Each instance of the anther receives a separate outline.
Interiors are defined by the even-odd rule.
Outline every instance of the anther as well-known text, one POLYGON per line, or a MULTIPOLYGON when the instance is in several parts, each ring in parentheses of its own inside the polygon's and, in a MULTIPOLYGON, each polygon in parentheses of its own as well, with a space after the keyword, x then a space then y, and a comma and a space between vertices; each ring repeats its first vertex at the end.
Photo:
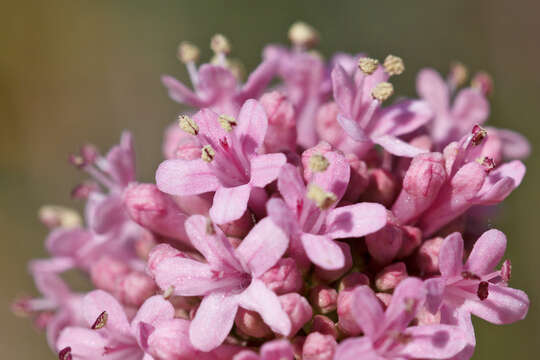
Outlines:
POLYGON ((86 164, 85 160, 84 159, 81 155, 74 154, 70 154, 68 158, 68 160, 71 164, 80 169, 81 168, 83 168, 86 164))
POLYGON ((106 325, 108 318, 108 313, 105 311, 103 311, 97 318, 91 327, 92 330, 97 330, 102 329, 106 325))
POLYGON ((233 127, 237 125, 236 119, 234 117, 227 115, 223 114, 218 117, 218 120, 222 128, 226 130, 228 132, 232 131, 233 127))
POLYGON ((71 347, 67 346, 69 347, 66 347, 61 350, 60 351, 58 355, 59 356, 59 360, 72 360, 71 349, 71 347))
POLYGON ((212 147, 211 145, 206 145, 202 148, 201 157, 202 159, 207 162, 211 162, 214 159, 215 155, 215 151, 212 147))
POLYGON ((38 212, 38 217, 41 222, 45 225, 50 228, 54 228, 58 227, 65 228, 71 228, 80 227, 82 223, 82 220, 79 214, 75 210, 61 206, 45 205, 40 208, 38 212))
POLYGON ((289 29, 288 36, 292 44, 304 48, 308 48, 314 46, 318 41, 318 35, 316 30, 312 27, 304 22, 298 21, 293 24, 289 29))
POLYGON ((489 289, 489 283, 486 281, 481 281, 478 286, 477 293, 478 298, 482 301, 488 298, 489 292, 488 287, 489 289))
POLYGON ((183 43, 182 41, 178 47, 178 49, 177 56, 180 61, 185 64, 197 61, 200 53, 198 47, 193 44, 189 42, 183 41, 183 43))
POLYGON ((385 82, 381 82, 374 87, 372 91, 372 97, 377 100, 381 102, 386 100, 392 95, 394 91, 393 86, 391 83, 385 82))
POLYGON ((180 115, 178 118, 180 128, 187 133, 191 134, 192 135, 197 135, 199 131, 199 128, 195 121, 190 117, 186 115, 180 115))
POLYGON ((359 59, 358 64, 359 69, 364 73, 368 75, 370 75, 374 73, 378 67, 378 60, 372 58, 364 57, 359 59))
POLYGON ((313 201, 320 208, 324 210, 329 208, 338 200, 335 194, 327 192, 318 186, 314 184, 310 184, 308 188, 307 198, 313 201))
POLYGON ((389 55, 385 58, 384 62, 383 66, 384 66, 386 72, 390 75, 399 75, 403 73, 405 69, 404 63, 402 59, 402 58, 393 55, 389 55))
POLYGON ((493 159, 494 158, 488 157, 487 156, 477 161, 484 167, 485 171, 485 172, 489 174, 495 167, 496 165, 493 159))
POLYGON ((230 53, 231 49, 231 48, 230 44, 228 40, 224 35, 220 34, 215 34, 211 39, 210 47, 212 51, 216 53, 217 54, 224 54, 226 55, 230 53))
POLYGON ((487 132, 485 129, 478 125, 474 125, 472 131, 472 138, 471 140, 472 144, 476 146, 481 144, 483 140, 487 137, 487 132))
POLYGON ((311 171, 316 172, 325 172, 329 165, 329 160, 328 162, 327 158, 320 154, 315 154, 310 157, 309 162, 309 167, 311 171))
POLYGON ((511 277, 511 264, 510 260, 505 260, 502 265, 501 268, 501 277, 503 281, 503 282, 508 283, 511 277))
POLYGON ((477 73, 476 73, 471 82, 471 86, 476 89, 477 89, 486 96, 492 95, 494 86, 492 77, 487 73, 485 72, 479 72, 477 73))
POLYGON ((458 87, 464 84, 467 79, 468 75, 468 71, 467 69, 462 63, 458 62, 453 62, 450 67, 450 71, 449 76, 450 82, 456 87, 458 87))

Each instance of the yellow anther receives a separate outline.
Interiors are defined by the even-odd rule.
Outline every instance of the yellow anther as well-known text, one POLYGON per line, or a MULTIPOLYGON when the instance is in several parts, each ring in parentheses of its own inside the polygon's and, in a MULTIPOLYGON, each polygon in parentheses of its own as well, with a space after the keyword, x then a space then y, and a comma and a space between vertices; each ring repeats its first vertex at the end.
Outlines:
POLYGON ((73 228, 82 226, 82 220, 79 214, 74 210, 66 207, 51 205, 45 205, 40 208, 38 212, 38 216, 41 221, 48 226, 53 227, 69 228, 73 228))
POLYGON ((374 87, 372 91, 372 96, 373 98, 382 102, 389 98, 393 94, 394 90, 392 84, 387 82, 381 82, 374 87))
POLYGON ((199 56, 199 50, 196 46, 189 42, 181 42, 178 48, 178 52, 177 55, 179 60, 184 63, 194 62, 198 60, 199 56))
POLYGON ((164 299, 168 300, 173 294, 175 290, 175 287, 172 285, 168 287, 163 294, 164 299))
POLYGON ((403 73, 405 69, 404 63, 402 59, 399 57, 392 55, 388 55, 385 59, 383 66, 384 66, 386 72, 390 75, 399 75, 403 73))
POLYGON ((306 48, 310 47, 314 45, 318 42, 318 34, 316 30, 312 27, 304 22, 298 21, 293 24, 290 28, 288 34, 289 39, 294 45, 306 48))
POLYGON ((217 34, 213 36, 211 40, 210 47, 215 53, 229 54, 231 50, 231 48, 230 44, 228 40, 224 35, 220 34, 217 34))
POLYGON ((190 117, 186 115, 180 115, 178 118, 180 128, 187 133, 191 134, 192 135, 197 135, 199 130, 199 128, 195 121, 190 117))
POLYGON ((358 63, 358 67, 359 67, 361 71, 368 75, 369 75, 373 74, 376 70, 378 66, 378 60, 372 58, 364 57, 359 59, 358 63))
POLYGON ((336 202, 337 198, 335 194, 327 192, 318 186, 314 184, 310 184, 308 188, 307 197, 314 202, 319 208, 324 209, 328 209, 336 202))
POLYGON ((463 85, 467 80, 468 76, 468 72, 467 67, 463 64, 459 62, 453 62, 450 67, 450 81, 457 87, 463 85))
POLYGON ((204 161, 208 162, 212 162, 215 156, 215 151, 212 147, 211 145, 204 145, 201 152, 201 157, 204 161))
POLYGON ((328 162, 327 158, 320 154, 313 154, 309 159, 309 167, 311 171, 316 172, 323 172, 327 169, 329 165, 329 160, 328 162))
POLYGON ((234 126, 238 125, 237 124, 236 120, 234 117, 227 115, 223 114, 218 117, 218 120, 222 128, 226 130, 228 132, 232 130, 234 126))

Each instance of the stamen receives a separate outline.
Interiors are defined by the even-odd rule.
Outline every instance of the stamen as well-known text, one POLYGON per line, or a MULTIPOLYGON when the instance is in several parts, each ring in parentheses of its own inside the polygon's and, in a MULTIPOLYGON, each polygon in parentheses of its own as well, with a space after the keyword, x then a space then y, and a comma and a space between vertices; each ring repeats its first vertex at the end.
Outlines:
POLYGON ((468 75, 468 71, 467 69, 462 63, 458 62, 453 62, 450 67, 449 80, 451 82, 454 87, 458 87, 462 85, 466 82, 468 75))
POLYGON ((195 121, 190 117, 186 115, 180 115, 178 118, 180 128, 187 133, 193 135, 197 135, 199 131, 199 128, 195 121))
POLYGON ((97 318, 91 327, 92 330, 98 330, 102 328, 106 325, 108 318, 108 313, 105 311, 103 311, 97 318))
POLYGON ((402 59, 399 57, 392 55, 388 55, 385 59, 383 66, 384 66, 386 72, 390 75, 399 75, 403 73, 405 69, 404 63, 402 59))
POLYGON ((211 38, 210 49, 217 54, 222 54, 226 55, 230 53, 231 49, 231 48, 230 44, 228 40, 224 35, 220 34, 216 34, 211 38))
POLYGON ((222 115, 219 116, 218 120, 222 128, 226 130, 228 132, 232 131, 233 127, 237 125, 236 119, 234 117, 227 115, 222 114, 222 115))
POLYGON ((361 71, 367 75, 370 75, 374 73, 378 67, 378 60, 372 58, 365 57, 361 58, 360 58, 358 62, 358 66, 361 71))
POLYGON ((319 154, 315 154, 310 157, 309 162, 309 167, 311 171, 316 172, 323 172, 327 169, 329 165, 329 161, 323 155, 319 154))
POLYGON ((173 295, 175 289, 176 288, 172 285, 167 288, 167 289, 163 294, 164 299, 167 300, 173 295))
POLYGON ((60 351, 58 355, 59 356, 59 360, 72 360, 71 349, 72 348, 68 346, 61 350, 60 351))
POLYGON ((336 202, 337 198, 335 194, 327 192, 318 186, 314 184, 310 184, 308 188, 307 198, 311 200, 320 208, 324 210, 329 208, 336 202))
POLYGON ((209 219, 207 219, 206 229, 206 233, 209 235, 213 235, 215 234, 215 230, 212 221, 209 219))
POLYGON ((312 27, 304 22, 298 21, 293 24, 289 29, 288 36, 292 44, 301 48, 308 48, 314 46, 318 41, 318 35, 316 30, 312 27))
POLYGON ((202 148, 201 157, 202 159, 207 162, 212 162, 215 156, 215 151, 212 147, 211 145, 206 145, 202 148))
POLYGON ((501 268, 501 275, 503 282, 508 283, 511 277, 511 264, 510 260, 505 260, 502 265, 501 268))
POLYGON ((477 72, 471 82, 471 86, 476 89, 477 89, 481 92, 486 96, 490 96, 493 92, 493 90, 494 86, 492 77, 487 73, 485 72, 477 72))
POLYGON ((374 87, 372 91, 372 97, 377 100, 381 102, 386 100, 387 99, 392 95, 394 91, 393 86, 391 83, 385 82, 381 82, 374 87))
POLYGON ((80 227, 82 224, 82 220, 79 214, 75 210, 61 206, 45 205, 40 208, 38 212, 38 217, 43 224, 50 228, 60 227, 65 228, 71 228, 80 227))
POLYGON ((181 42, 178 48, 177 56, 180 61, 185 64, 195 62, 198 60, 200 52, 198 48, 198 47, 191 43, 186 41, 182 42, 181 42))
POLYGON ((487 131, 483 128, 477 124, 476 126, 475 124, 472 130, 472 137, 471 142, 476 146, 481 144, 483 140, 487 137, 487 131))
POLYGON ((489 289, 489 283, 486 281, 481 281, 478 286, 477 293, 478 298, 482 301, 488 298, 489 292, 488 287, 489 289))
POLYGON ((461 274, 461 275, 464 279, 471 280, 480 280, 480 277, 468 271, 463 271, 461 274))
POLYGON ((68 158, 68 160, 71 164, 80 169, 81 168, 83 168, 86 164, 83 157, 80 155, 74 154, 70 154, 68 158))

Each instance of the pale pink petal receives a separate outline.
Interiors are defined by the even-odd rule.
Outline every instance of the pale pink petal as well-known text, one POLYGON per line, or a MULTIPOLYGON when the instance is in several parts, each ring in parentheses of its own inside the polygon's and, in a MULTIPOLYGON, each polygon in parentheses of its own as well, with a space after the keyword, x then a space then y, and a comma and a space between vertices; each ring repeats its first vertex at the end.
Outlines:
POLYGON ((296 233, 300 231, 296 215, 287 205, 282 199, 276 198, 271 198, 267 203, 267 209, 268 215, 277 226, 281 227, 285 231, 287 235, 291 236, 296 235, 296 233))
POLYGON ((253 351, 247 350, 243 350, 234 356, 233 360, 261 360, 259 356, 255 353, 253 351))
POLYGON ((135 156, 133 146, 133 140, 130 132, 124 131, 121 136, 120 143, 111 149, 106 156, 106 161, 107 171, 116 182, 122 186, 125 187, 131 182, 135 181, 135 156))
POLYGON ((403 333, 412 337, 411 341, 407 342, 404 347, 398 352, 406 358, 418 358, 441 359, 446 359, 460 352, 467 344, 466 334, 459 327, 447 325, 427 325, 425 326, 415 326, 407 328, 403 333))
POLYGON ((287 162, 285 155, 280 153, 273 154, 268 154, 260 155, 255 157, 250 160, 251 174, 251 178, 250 183, 254 186, 259 187, 263 187, 270 183, 276 179, 280 173, 282 166, 287 162))
POLYGON ((199 127, 198 138, 202 146, 209 144, 215 149, 220 149, 220 141, 228 138, 228 133, 220 124, 218 119, 219 115, 211 109, 206 108, 199 111, 194 115, 193 114, 193 119, 199 127))
POLYGON ((240 257, 250 270, 255 277, 260 276, 275 264, 280 259, 287 249, 289 242, 287 234, 279 227, 274 223, 270 217, 266 217, 257 223, 251 230, 241 243, 236 250, 236 254, 240 257))
POLYGON ((80 228, 67 229, 63 228, 57 228, 50 233, 45 241, 46 248, 49 253, 56 256, 65 256, 70 257, 75 256, 78 250, 91 241, 92 237, 90 232, 80 228))
POLYGON ((449 91, 445 82, 439 74, 439 73, 432 69, 427 68, 420 71, 416 80, 416 88, 419 95, 428 102, 434 111, 439 114, 447 112, 449 107, 449 91))
POLYGON ((177 159, 173 160, 167 160, 161 163, 156 172, 156 183, 159 189, 166 193, 174 195, 192 195, 199 194, 216 190, 220 185, 219 181, 212 170, 205 161, 201 159, 193 160, 186 160, 177 159))
POLYGON ((389 358, 383 356, 379 356, 373 348, 371 341, 368 337, 357 337, 355 338, 350 338, 345 340, 338 345, 334 358, 336 360, 388 360, 389 358))
POLYGON ((441 247, 439 254, 439 265, 440 271, 443 276, 450 277, 456 276, 461 274, 463 261, 463 247, 464 249, 463 239, 460 233, 456 232, 446 237, 441 247))
POLYGON ((488 292, 488 296, 485 300, 475 299, 466 299, 463 305, 463 309, 485 320, 494 324, 508 324, 524 319, 528 311, 530 301, 526 293, 520 290, 489 283, 488 292))
POLYGON ((425 305, 428 311, 434 314, 438 311, 440 307, 443 300, 444 292, 446 285, 446 279, 438 277, 440 278, 431 278, 426 280, 424 284, 427 292, 426 297, 426 301, 425 305))
POLYGON ((451 112, 453 117, 460 122, 459 126, 465 129, 469 129, 478 124, 485 122, 489 114, 489 104, 483 93, 471 88, 467 88, 462 90, 457 94, 453 104, 451 112))
POLYGON ((333 209, 329 213, 326 220, 327 223, 326 234, 332 238, 361 237, 379 230, 386 225, 387 219, 387 212, 383 205, 372 203, 359 203, 353 205, 345 206, 333 209))
POLYGON ((172 304, 160 295, 156 295, 147 299, 141 306, 137 312, 131 323, 131 327, 132 333, 137 334, 138 339, 142 336, 139 332, 139 324, 142 322, 157 327, 162 322, 168 320, 173 319, 175 315, 175 310, 172 304))
POLYGON ((383 108, 376 113, 376 119, 373 120, 374 126, 369 131, 372 136, 384 135, 385 134, 396 136, 407 134, 412 132, 424 125, 434 116, 429 106, 425 101, 413 100, 404 100, 385 108, 383 108))
POLYGON ((235 132, 239 139, 243 150, 248 156, 254 154, 259 147, 260 147, 264 140, 268 126, 268 121, 264 109, 256 100, 250 99, 245 102, 240 111, 238 118, 238 124, 235 130, 235 132))
POLYGON ((330 237, 323 235, 317 235, 305 233, 300 237, 305 251, 310 260, 315 264, 320 267, 327 270, 338 270, 345 266, 345 258, 342 250, 330 237))
POLYGON ((475 199, 475 203, 485 205, 489 205, 496 204, 504 200, 513 190, 519 186, 526 172, 526 167, 520 160, 515 160, 498 167, 489 174, 484 182, 475 199))
POLYGON ((213 204, 209 211, 209 215, 214 222, 218 224, 223 224, 240 218, 246 210, 251 190, 251 183, 229 188, 223 187, 219 187, 216 192, 213 199, 213 204))
POLYGON ((351 78, 343 68, 342 66, 338 64, 334 68, 331 73, 332 81, 333 86, 334 98, 340 109, 340 113, 341 113, 348 117, 352 117, 353 102, 356 92, 355 86, 351 78))
POLYGON ((269 59, 264 61, 251 73, 243 86, 241 90, 235 98, 241 102, 242 102, 250 98, 258 98, 264 90, 268 84, 275 75, 277 70, 278 59, 269 59))
POLYGON ((419 307, 424 303, 426 296, 426 291, 423 282, 417 278, 409 277, 399 283, 392 296, 391 301, 385 313, 385 319, 383 327, 386 331, 395 331, 400 332, 404 330, 414 318, 419 307))
POLYGON ((41 272, 37 272, 33 274, 35 284, 38 290, 47 298, 55 300, 59 302, 66 300, 71 296, 71 292, 69 288, 62 278, 58 275, 54 273, 41 272))
POLYGON ((507 240, 505 234, 500 231, 495 229, 491 229, 483 233, 476 242, 469 256, 465 265, 466 269, 474 274, 481 276, 492 272, 505 254, 507 240))
POLYGON ((198 351, 194 349, 189 340, 189 329, 190 321, 182 319, 176 318, 159 323, 161 324, 150 334, 147 341, 149 350, 148 351, 155 355, 157 359, 197 359, 198 351))
POLYGON ((96 331, 88 328, 76 327, 66 327, 60 334, 56 346, 57 352, 67 347, 71 347, 71 353, 74 359, 79 360, 92 360, 96 358, 96 354, 102 354, 105 346, 106 346, 106 340, 96 331))
POLYGON ((338 122, 346 133, 350 137, 355 141, 360 142, 371 143, 371 140, 369 136, 359 124, 354 120, 340 114, 336 117, 338 122))
POLYGON ((161 80, 163 84, 168 90, 170 98, 177 102, 186 104, 195 107, 200 108, 208 105, 208 103, 197 96, 193 91, 188 88, 183 84, 174 78, 170 76, 162 76, 161 80))
MULTIPOLYGON (((204 100, 205 100, 210 104, 214 104, 219 103, 226 99, 231 98, 234 93, 236 92, 238 83, 235 77, 228 68, 218 65, 204 64, 199 67, 198 76, 199 81, 198 86, 198 92, 204 100)), ((227 114, 231 116, 235 114, 227 114)))
POLYGON ((497 136, 501 139, 502 143, 502 147, 503 157, 507 159, 522 159, 528 157, 531 151, 531 147, 528 141, 525 137, 518 133, 510 130, 504 129, 496 129, 497 136))
POLYGON ((298 204, 302 201, 306 191, 305 185, 299 170, 297 167, 290 164, 285 164, 282 168, 278 178, 278 188, 283 198, 289 207, 296 210, 298 204))
POLYGON ((265 343, 261 348, 261 360, 293 360, 294 358, 293 350, 291 344, 286 340, 276 340, 265 343))
POLYGON ((379 334, 384 317, 384 313, 379 299, 376 297, 374 292, 367 286, 363 285, 356 288, 353 293, 352 314, 355 320, 366 336, 368 336, 372 339, 375 340, 379 334))
POLYGON ((418 155, 423 153, 427 153, 428 151, 424 149, 418 148, 405 142, 406 141, 401 140, 396 137, 389 135, 385 135, 372 138, 373 142, 383 147, 387 151, 392 154, 397 156, 408 157, 414 157, 418 155))
POLYGON ((61 332, 68 326, 73 324, 73 316, 70 311, 66 309, 63 309, 56 312, 52 318, 47 321, 46 330, 46 336, 47 342, 50 348, 53 349, 56 347, 56 344, 61 332))
POLYGON ((209 351, 217 347, 222 344, 232 328, 238 306, 238 302, 235 296, 230 296, 223 293, 215 292, 204 297, 191 323, 189 331, 189 337, 192 344, 195 348, 204 351, 209 351))
POLYGON ((89 325, 93 325, 98 317, 105 311, 107 314, 107 321, 104 329, 115 337, 125 337, 130 338, 130 329, 127 317, 121 304, 113 296, 106 292, 101 290, 94 290, 86 295, 84 298, 82 307, 84 317, 89 325))
POLYGON ((291 322, 286 312, 282 309, 281 304, 276 294, 267 288, 265 284, 260 280, 254 278, 249 287, 240 294, 238 296, 238 302, 241 307, 259 313, 264 321, 273 331, 285 336, 289 335, 291 328, 291 322))
MULTIPOLYGON (((116 226, 117 226, 127 219, 127 215, 124 209, 124 205, 121 196, 112 195, 105 197, 99 201, 93 203, 93 206, 87 208, 85 212, 88 225, 95 233, 102 234, 108 232, 116 226)), ((90 198, 95 197, 91 193, 90 198)))

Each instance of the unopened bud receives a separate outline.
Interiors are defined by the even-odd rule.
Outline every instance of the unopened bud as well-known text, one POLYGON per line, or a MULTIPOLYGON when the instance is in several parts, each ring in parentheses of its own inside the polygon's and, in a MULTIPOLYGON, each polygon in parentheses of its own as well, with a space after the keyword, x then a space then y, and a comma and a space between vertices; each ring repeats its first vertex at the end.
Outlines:
POLYGON ((308 301, 303 297, 297 293, 290 293, 283 295, 279 296, 279 300, 282 308, 287 314, 291 322, 291 330, 289 336, 293 336, 311 319, 313 315, 313 311, 308 301))
POLYGON ((302 289, 303 283, 303 278, 293 258, 282 258, 275 265, 264 273, 260 278, 266 285, 267 287, 278 295, 294 292, 298 292, 302 289))
POLYGON ((200 53, 198 47, 189 42, 183 41, 185 42, 181 42, 178 48, 178 54, 177 52, 178 59, 183 63, 197 62, 200 53))
POLYGON ((303 347, 302 358, 304 360, 328 360, 334 358, 335 351, 337 347, 337 343, 335 339, 330 335, 324 335, 320 333, 316 332, 311 332, 307 337, 303 347))
POLYGON ((338 294, 336 290, 328 286, 324 285, 319 285, 311 289, 309 297, 310 298, 310 302, 314 307, 315 311, 323 314, 327 314, 335 310, 337 306, 337 300, 338 294))
POLYGON ((380 291, 389 291, 393 289, 403 280, 408 276, 406 267, 403 262, 399 262, 390 265, 386 267, 380 272, 376 275, 375 282, 376 288, 380 291))
POLYGON ((235 323, 238 328, 242 334, 260 339, 267 338, 272 336, 272 331, 264 322, 259 314, 253 311, 247 310, 240 307, 236 315, 235 319, 235 323))
POLYGON ((393 95, 394 89, 392 84, 387 82, 381 82, 374 87, 372 91, 372 97, 377 100, 381 102, 385 101, 386 100, 393 95))
POLYGON ((326 316, 322 315, 315 315, 313 319, 312 330, 314 332, 318 332, 325 335, 329 335, 336 339, 338 335, 338 330, 336 325, 331 319, 326 316))
POLYGON ((365 57, 361 58, 360 58, 358 62, 358 66, 361 71, 367 75, 370 75, 374 73, 378 67, 378 60, 372 58, 365 57))
POLYGON ((318 41, 318 35, 315 29, 309 25, 303 22, 298 21, 294 23, 290 28, 288 34, 290 40, 293 45, 306 48, 316 45, 318 41))
POLYGON ((403 73, 405 69, 404 63, 402 59, 399 57, 392 55, 388 55, 385 59, 383 66, 384 66, 386 72, 390 75, 399 75, 403 73))

